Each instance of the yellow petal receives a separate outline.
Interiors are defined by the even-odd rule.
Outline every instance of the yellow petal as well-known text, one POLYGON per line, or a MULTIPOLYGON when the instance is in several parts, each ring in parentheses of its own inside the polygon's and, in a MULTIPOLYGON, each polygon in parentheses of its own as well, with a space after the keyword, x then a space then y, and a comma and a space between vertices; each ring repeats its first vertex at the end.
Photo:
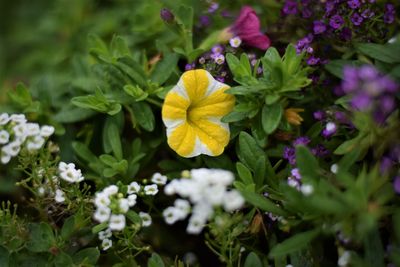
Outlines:
POLYGON ((193 152, 195 145, 196 139, 196 135, 194 129, 187 123, 183 123, 175 128, 170 134, 168 137, 168 142, 169 146, 181 156, 184 157, 190 157, 193 152))
POLYGON ((221 154, 224 150, 225 146, 229 143, 229 130, 226 123, 225 128, 223 123, 216 123, 205 119, 201 119, 194 122, 190 122, 190 124, 193 128, 197 135, 201 144, 205 146, 209 152, 205 151, 199 151, 199 152, 213 156, 217 156, 221 154))
POLYGON ((187 110, 190 104, 190 102, 183 97, 179 95, 180 94, 173 92, 169 92, 171 93, 168 93, 165 99, 164 104, 162 108, 162 116, 164 120, 167 119, 181 119, 186 118, 186 116, 187 110))
POLYGON ((209 76, 207 75, 207 71, 206 71, 202 69, 198 69, 196 70, 191 70, 184 73, 181 77, 182 82, 191 103, 194 104, 205 96, 207 89, 209 85, 209 76))

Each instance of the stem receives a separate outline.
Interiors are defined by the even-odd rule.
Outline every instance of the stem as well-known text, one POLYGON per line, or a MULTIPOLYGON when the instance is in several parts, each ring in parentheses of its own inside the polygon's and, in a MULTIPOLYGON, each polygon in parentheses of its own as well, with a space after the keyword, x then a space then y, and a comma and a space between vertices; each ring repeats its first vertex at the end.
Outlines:
POLYGON ((159 107, 162 108, 163 104, 160 102, 154 99, 148 97, 147 99, 146 97, 146 101, 159 107))

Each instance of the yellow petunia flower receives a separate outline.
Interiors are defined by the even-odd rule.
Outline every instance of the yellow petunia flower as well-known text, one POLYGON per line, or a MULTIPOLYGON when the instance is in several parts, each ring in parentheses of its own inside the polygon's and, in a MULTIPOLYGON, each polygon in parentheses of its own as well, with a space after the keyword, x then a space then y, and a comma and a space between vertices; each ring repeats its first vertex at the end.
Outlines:
POLYGON ((224 92, 230 87, 223 83, 216 81, 206 70, 199 69, 187 71, 183 74, 175 87, 170 90, 166 96, 162 109, 162 118, 164 123, 167 128, 168 145, 182 157, 193 157, 202 154, 213 156, 217 156, 221 154, 228 143, 230 134, 228 124, 221 122, 221 118, 226 115, 232 110, 235 103, 235 97, 224 92))

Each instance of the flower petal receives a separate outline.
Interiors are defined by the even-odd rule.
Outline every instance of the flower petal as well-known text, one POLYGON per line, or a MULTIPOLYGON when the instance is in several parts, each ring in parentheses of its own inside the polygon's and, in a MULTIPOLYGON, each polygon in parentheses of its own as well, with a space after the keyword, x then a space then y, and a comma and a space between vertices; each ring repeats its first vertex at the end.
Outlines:
POLYGON ((186 99, 177 93, 175 92, 171 92, 169 93, 168 93, 165 99, 164 104, 162 108, 162 115, 163 119, 185 119, 186 117, 187 110, 190 104, 190 102, 186 99))
POLYGON ((194 70, 191 70, 186 72, 181 76, 181 80, 188 96, 192 104, 194 104, 198 101, 202 99, 205 95, 210 82, 209 83, 209 79, 208 72, 202 69, 198 69, 194 70))
POLYGON ((181 156, 184 157, 191 157, 195 147, 196 139, 196 134, 193 128, 187 123, 183 123, 179 125, 172 131, 167 132, 168 141, 168 145, 181 156))

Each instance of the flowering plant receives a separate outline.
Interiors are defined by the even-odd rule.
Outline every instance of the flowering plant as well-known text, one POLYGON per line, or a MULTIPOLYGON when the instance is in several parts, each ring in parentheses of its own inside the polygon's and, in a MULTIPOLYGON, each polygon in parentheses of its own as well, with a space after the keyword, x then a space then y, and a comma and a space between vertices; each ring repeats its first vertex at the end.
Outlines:
POLYGON ((395 1, 328 0, 324 1, 293 0, 251 1, 86 1, 58 1, 48 6, 42 1, 16 1, 2 4, 0 14, 3 18, 0 51, 0 95, 0 266, 242 266, 246 267, 349 266, 400 266, 400 151, 399 118, 400 66, 399 3, 395 1))

